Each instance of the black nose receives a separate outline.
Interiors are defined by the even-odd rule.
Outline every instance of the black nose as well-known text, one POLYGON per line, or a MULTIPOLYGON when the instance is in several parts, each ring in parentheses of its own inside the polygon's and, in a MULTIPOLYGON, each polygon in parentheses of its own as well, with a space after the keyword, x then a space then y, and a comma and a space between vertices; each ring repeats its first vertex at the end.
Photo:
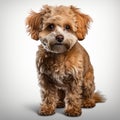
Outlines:
POLYGON ((56 39, 58 42, 62 42, 64 40, 64 36, 62 35, 58 35, 57 34, 56 39))

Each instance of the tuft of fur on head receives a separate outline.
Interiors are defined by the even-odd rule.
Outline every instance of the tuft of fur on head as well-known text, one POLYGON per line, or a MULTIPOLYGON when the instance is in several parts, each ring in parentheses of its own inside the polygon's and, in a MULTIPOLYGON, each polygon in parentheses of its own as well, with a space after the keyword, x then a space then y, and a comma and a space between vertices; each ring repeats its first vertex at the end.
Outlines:
POLYGON ((62 53, 72 48, 77 41, 78 40, 82 40, 84 39, 89 27, 89 23, 91 22, 91 18, 89 16, 82 13, 78 9, 73 6, 51 6, 45 5, 41 11, 37 13, 33 11, 30 14, 27 18, 26 20, 27 30, 31 35, 32 39, 37 40, 41 39, 40 40, 45 49, 48 51, 56 53, 62 53), (64 39, 60 44, 58 43, 60 42, 56 41, 56 36, 58 35, 62 35, 64 39), (48 26, 53 25, 54 28, 50 30, 48 26))

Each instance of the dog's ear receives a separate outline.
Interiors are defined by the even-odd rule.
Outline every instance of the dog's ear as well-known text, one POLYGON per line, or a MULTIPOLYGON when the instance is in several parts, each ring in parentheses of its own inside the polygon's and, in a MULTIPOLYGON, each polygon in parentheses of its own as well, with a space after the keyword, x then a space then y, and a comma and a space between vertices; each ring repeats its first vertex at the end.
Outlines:
POLYGON ((42 21, 41 18, 41 14, 39 13, 37 13, 33 11, 31 11, 30 15, 26 18, 27 32, 29 32, 29 34, 30 34, 32 39, 36 40, 40 40, 39 39, 40 25, 42 21))
POLYGON ((91 20, 90 16, 84 14, 80 12, 78 8, 76 8, 73 6, 71 6, 72 11, 75 13, 76 22, 77 26, 77 29, 76 34, 79 40, 83 40, 84 39, 86 34, 87 34, 89 26, 89 23, 92 22, 92 18, 91 20))

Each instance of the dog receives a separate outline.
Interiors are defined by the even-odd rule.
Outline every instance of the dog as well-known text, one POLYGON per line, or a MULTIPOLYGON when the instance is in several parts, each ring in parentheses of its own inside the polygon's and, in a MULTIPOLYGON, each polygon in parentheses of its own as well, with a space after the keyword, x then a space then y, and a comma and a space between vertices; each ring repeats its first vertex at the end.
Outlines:
POLYGON ((54 6, 44 5, 39 13, 32 11, 26 20, 27 30, 31 36, 32 39, 41 41, 41 45, 38 48, 36 55, 36 63, 38 75, 39 82, 41 87, 42 101, 39 111, 39 115, 51 115, 55 113, 55 109, 65 107, 65 115, 72 116, 79 116, 82 112, 82 108, 91 108, 95 106, 99 102, 104 102, 104 98, 99 92, 95 92, 94 75, 94 71, 88 54, 84 48, 80 45, 79 41, 84 40, 86 35, 88 31, 89 25, 92 20, 90 16, 83 13, 77 8, 73 6, 54 6))

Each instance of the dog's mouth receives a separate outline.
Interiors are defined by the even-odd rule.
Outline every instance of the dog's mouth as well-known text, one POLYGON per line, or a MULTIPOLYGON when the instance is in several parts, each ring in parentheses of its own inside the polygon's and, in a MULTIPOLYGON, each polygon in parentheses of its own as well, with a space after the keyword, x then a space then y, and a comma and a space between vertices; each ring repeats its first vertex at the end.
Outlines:
POLYGON ((55 43, 53 44, 52 44, 50 48, 52 51, 53 52, 58 53, 62 53, 68 50, 70 47, 68 44, 59 43, 55 43))
POLYGON ((56 43, 53 45, 65 45, 61 43, 60 43, 56 43))
POLYGON ((68 44, 60 43, 56 43, 52 46, 63 46, 67 48, 65 49, 69 49, 70 47, 70 45, 68 44))

